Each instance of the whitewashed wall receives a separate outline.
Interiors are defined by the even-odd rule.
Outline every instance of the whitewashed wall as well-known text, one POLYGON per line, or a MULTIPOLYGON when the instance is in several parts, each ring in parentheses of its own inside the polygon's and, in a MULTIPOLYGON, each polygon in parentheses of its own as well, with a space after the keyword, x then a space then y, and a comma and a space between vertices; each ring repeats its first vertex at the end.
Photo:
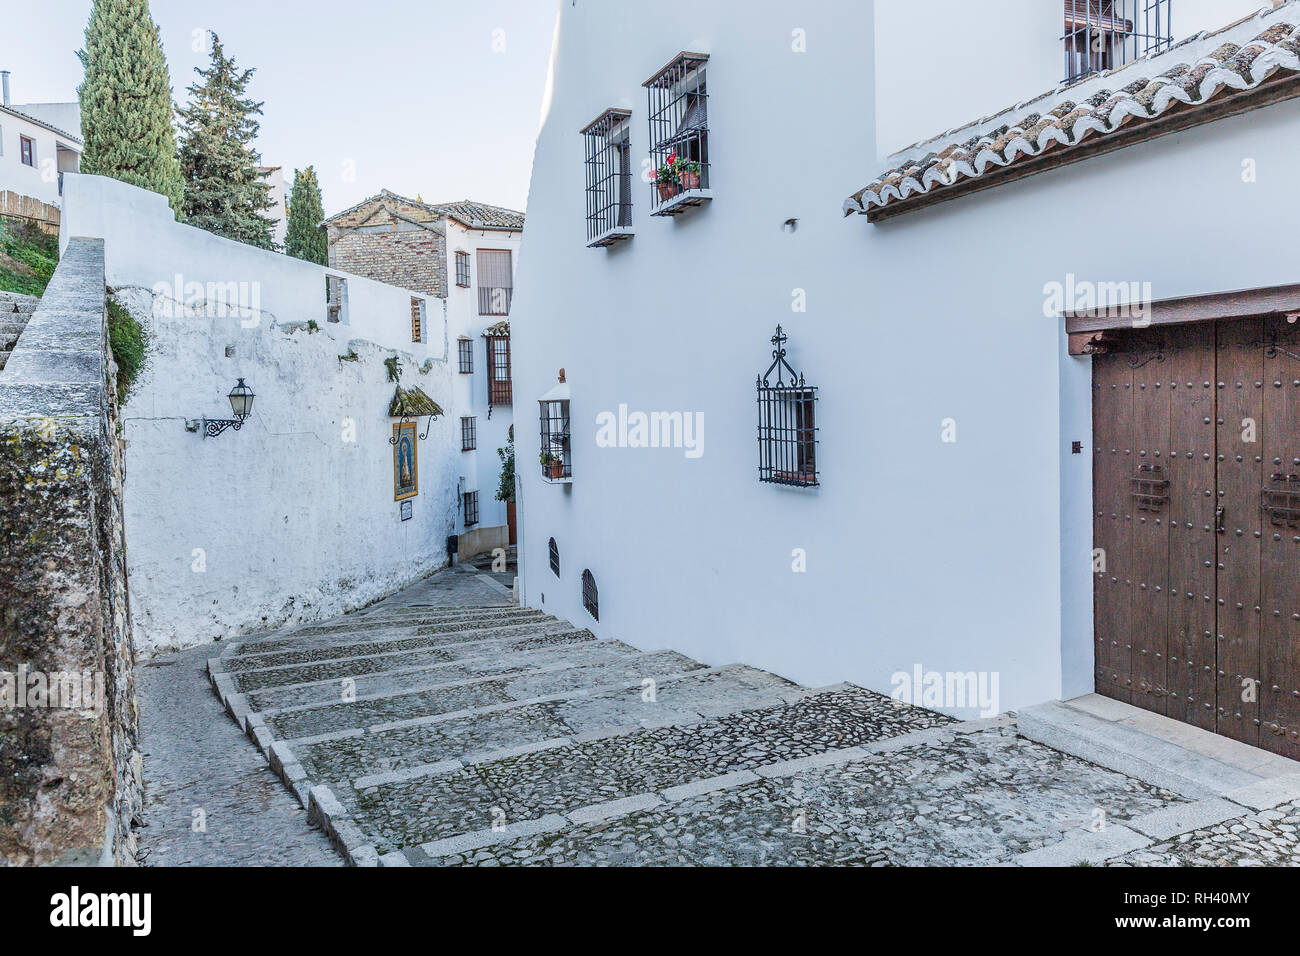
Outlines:
POLYGON ((921 211, 879 226, 841 215, 842 201, 876 175, 875 92, 906 98, 928 59, 904 78, 874 73, 871 4, 851 14, 833 0, 808 3, 796 14, 784 3, 711 1, 685 7, 562 5, 551 107, 538 143, 516 302, 516 414, 551 386, 556 367, 567 367, 573 393, 575 482, 568 489, 540 481, 535 429, 519 429, 525 600, 643 648, 672 647, 714 664, 742 659, 811 685, 847 680, 887 692, 897 671, 996 671, 1003 710, 1091 689, 1090 379, 1087 360, 1068 358, 1058 322, 1045 317, 1043 286, 1072 274, 1097 281, 1150 280, 1157 298, 1298 281, 1292 230, 1300 208, 1292 158, 1300 139, 1300 102, 1289 102, 921 211), (631 103, 634 157, 647 153, 643 80, 682 49, 708 52, 714 202, 676 221, 648 217, 648 186, 636 192, 635 240, 611 251, 585 249, 581 128, 609 104, 631 103), (784 489, 758 482, 754 378, 770 362, 769 338, 778 322, 790 333, 790 359, 820 390, 819 490, 784 489), (705 454, 691 461, 679 450, 597 448, 595 417, 624 403, 632 409, 698 411, 705 416, 705 454), (582 609, 580 573, 590 567, 601 590, 599 624, 582 609), (547 568, 546 542, 553 535, 561 548, 561 578, 547 568), (791 29, 807 28, 808 53, 791 53, 791 29), (1258 162, 1258 182, 1242 182, 1244 158, 1258 162), (807 573, 791 572, 795 548, 807 551, 807 573), (941 442, 942 422, 956 420, 957 442, 941 442), (796 288, 807 293, 807 312, 791 311, 796 288), (1125 210, 1125 229, 1095 210, 1125 210))
POLYGON ((459 430, 440 308, 428 312, 434 341, 427 351, 409 342, 409 291, 350 276, 351 327, 324 323, 324 268, 223 240, 173 222, 161 197, 115 182, 85 176, 69 178, 62 236, 94 235, 105 239, 109 282, 119 300, 145 322, 149 335, 148 365, 123 408, 126 448, 125 517, 132 614, 138 648, 145 654, 230 638, 256 630, 345 612, 407 585, 445 563, 445 536, 455 531, 459 430), (386 412, 394 391, 383 360, 398 356, 403 386, 418 385, 447 411, 419 445, 419 490, 405 523, 393 498, 392 424, 386 412), (153 291, 175 271, 200 281, 258 282, 266 310, 254 316, 200 317, 153 291), (257 393, 252 415, 241 430, 206 439, 185 429, 187 419, 231 417, 227 394, 240 376, 257 393))

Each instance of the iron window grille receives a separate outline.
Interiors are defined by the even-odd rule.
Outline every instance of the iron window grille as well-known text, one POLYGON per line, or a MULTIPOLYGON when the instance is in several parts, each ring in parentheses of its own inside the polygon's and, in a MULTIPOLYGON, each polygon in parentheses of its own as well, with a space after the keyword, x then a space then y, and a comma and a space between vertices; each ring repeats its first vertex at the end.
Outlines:
POLYGON ((709 58, 706 54, 682 53, 647 81, 650 155, 653 174, 651 186, 651 207, 654 215, 676 215, 710 200, 711 174, 708 127, 708 95, 705 68, 709 58))
POLYGON ((487 367, 489 379, 489 405, 512 405, 510 337, 507 335, 486 336, 487 350, 487 367))
POLYGON ((583 606, 594 619, 599 621, 598 589, 594 577, 588 568, 583 570, 582 577, 582 584, 583 606))
POLYGON ((570 403, 568 399, 540 401, 540 456, 543 478, 550 481, 554 481, 572 478, 570 403))
POLYGON ((461 417, 462 451, 476 450, 476 417, 461 417))
POLYGON ((511 252, 507 250, 479 249, 477 253, 478 259, 478 284, 479 315, 509 316, 513 293, 513 281, 511 263, 511 252))
POLYGON ((1065 83, 1073 83, 1093 74, 1118 68, 1140 57, 1168 49, 1173 43, 1171 28, 1171 0, 1064 0, 1064 33, 1062 38, 1065 61, 1065 83))
POLYGON ((467 528, 478 523, 479 519, 479 491, 463 492, 464 524, 467 528))
POLYGON ((468 338, 460 338, 458 342, 459 372, 462 374, 471 374, 473 371, 473 341, 468 338))
POLYGON ((457 251, 455 255, 456 283, 458 287, 468 288, 471 284, 470 263, 470 257, 467 252, 457 251))
POLYGON ((586 144, 586 213, 588 246, 607 246, 632 238, 632 189, 630 129, 630 110, 608 109, 582 131, 586 144))
POLYGON ((556 541, 553 537, 549 539, 548 546, 550 568, 557 578, 560 577, 560 560, 558 546, 556 541))
POLYGON ((347 280, 336 276, 326 275, 327 322, 338 323, 346 321, 347 313, 347 280))
POLYGON ((425 308, 425 301, 422 299, 412 297, 411 300, 411 313, 412 343, 421 343, 424 339, 423 332, 425 308))
POLYGON ((813 487, 819 484, 816 456, 817 436, 816 414, 817 388, 807 385, 803 375, 795 372, 786 359, 785 344, 789 339, 779 325, 771 341, 773 345, 773 361, 766 372, 758 376, 756 381, 759 416, 758 432, 760 481, 800 487, 813 487), (784 381, 788 372, 791 381, 784 381))

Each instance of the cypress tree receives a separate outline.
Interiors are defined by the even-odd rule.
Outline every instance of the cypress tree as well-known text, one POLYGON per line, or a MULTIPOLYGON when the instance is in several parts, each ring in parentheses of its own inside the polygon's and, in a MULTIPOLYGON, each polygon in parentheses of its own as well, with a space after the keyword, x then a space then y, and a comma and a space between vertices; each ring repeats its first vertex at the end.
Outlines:
POLYGON ((80 172, 111 177, 165 195, 175 212, 180 213, 183 189, 177 159, 170 80, 157 26, 151 18, 147 0, 94 0, 85 35, 85 49, 78 53, 86 74, 78 90, 84 146, 80 163, 80 172))
POLYGON ((324 219, 323 200, 317 177, 312 165, 303 170, 296 170, 289 202, 285 250, 288 255, 321 265, 328 265, 328 241, 326 233, 320 226, 324 219))
POLYGON ((227 57, 218 35, 211 34, 211 60, 208 69, 194 69, 202 80, 189 86, 190 103, 178 111, 182 122, 180 161, 184 190, 184 210, 188 223, 233 240, 268 249, 272 248, 272 221, 261 213, 273 207, 269 186, 257 170, 262 159, 252 145, 261 126, 255 117, 261 115, 263 104, 245 96, 254 69, 238 70, 233 57, 227 57))

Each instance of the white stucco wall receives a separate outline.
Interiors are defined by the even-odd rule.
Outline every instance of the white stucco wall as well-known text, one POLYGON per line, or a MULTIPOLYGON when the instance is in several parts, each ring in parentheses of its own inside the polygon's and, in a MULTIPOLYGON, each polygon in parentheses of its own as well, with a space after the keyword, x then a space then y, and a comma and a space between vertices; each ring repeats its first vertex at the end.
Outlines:
POLYGON ((126 444, 125 517, 132 614, 138 648, 145 654, 234 637, 289 622, 315 619, 354 609, 414 581, 444 563, 446 536, 455 531, 459 424, 445 348, 446 331, 440 308, 429 311, 430 348, 410 343, 409 291, 350 276, 350 327, 324 322, 324 268, 223 240, 172 221, 163 198, 113 181, 72 176, 64 209, 63 233, 104 237, 109 281, 119 300, 144 320, 150 338, 147 365, 123 408, 126 444), (395 389, 383 361, 399 357, 402 386, 417 385, 443 406, 446 416, 433 423, 418 452, 419 496, 413 499, 411 519, 404 522, 393 492, 392 425, 387 410, 395 389), (176 271, 197 281, 258 282, 265 311, 250 315, 205 316, 183 308, 152 286, 176 271), (241 376, 256 393, 252 417, 241 428, 210 439, 186 430, 186 420, 231 417, 227 394, 241 376), (404 321, 403 338, 396 338, 394 315, 404 321))
POLYGON ((56 206, 60 205, 58 174, 60 170, 59 144, 80 152, 80 146, 40 125, 8 111, 0 110, 0 191, 9 190, 56 206), (27 166, 21 162, 20 139, 22 135, 31 138, 35 145, 35 166, 27 166))
POLYGON ((716 1, 684 8, 562 7, 552 105, 539 139, 516 300, 516 412, 538 398, 566 366, 573 393, 575 479, 569 488, 540 481, 536 429, 519 429, 525 601, 644 648, 672 647, 715 665, 740 659, 814 686, 846 679, 885 692, 898 671, 995 672, 1003 710, 1091 689, 1091 462, 1089 362, 1067 357, 1058 321, 1044 317, 1044 284, 1073 274, 1093 281, 1150 280, 1156 298, 1297 281, 1291 230, 1300 208, 1291 159, 1300 135, 1300 104, 1292 101, 871 226, 863 217, 841 218, 841 202, 876 174, 872 90, 907 98, 915 77, 874 75, 871 5, 861 4, 858 23, 832 0, 807 4, 796 16, 775 0, 744 4, 716 1), (581 127, 611 103, 633 102, 633 156, 647 153, 643 79, 682 49, 708 52, 714 202, 676 221, 648 217, 648 186, 636 193, 635 240, 609 251, 585 249, 581 127), (790 333, 789 360, 819 387, 820 489, 787 489, 758 482, 754 379, 770 362, 769 338, 778 322, 790 333), (704 413, 705 453, 695 461, 672 449, 597 448, 595 418, 619 407, 704 413), (601 620, 595 623, 582 609, 580 574, 591 567, 600 589, 601 620), (784 149, 816 160, 775 174, 768 158, 784 149), (788 37, 795 21, 808 29, 808 54, 791 54, 788 37), (1131 218, 1122 230, 1096 211, 1099 197, 1131 218), (560 579, 546 565, 551 535, 561 547, 560 579), (1258 182, 1241 181, 1245 157, 1258 161, 1258 182), (791 572, 795 548, 807 551, 807 573, 791 572), (944 419, 956 420, 957 442, 941 441, 944 419), (796 289, 807 294, 807 312, 791 311, 796 289))

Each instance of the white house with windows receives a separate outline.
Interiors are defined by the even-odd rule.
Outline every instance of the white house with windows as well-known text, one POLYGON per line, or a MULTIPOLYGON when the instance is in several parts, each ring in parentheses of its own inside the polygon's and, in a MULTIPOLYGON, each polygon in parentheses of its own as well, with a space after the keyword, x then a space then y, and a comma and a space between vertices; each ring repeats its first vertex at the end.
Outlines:
POLYGON ((386 190, 324 221, 329 239, 329 261, 333 267, 428 294, 427 302, 417 307, 413 300, 410 335, 413 342, 421 342, 428 324, 419 309, 442 308, 457 371, 453 386, 461 453, 457 492, 459 504, 457 524, 459 555, 467 557, 516 542, 514 506, 496 498, 503 465, 497 449, 505 449, 513 422, 511 376, 511 319, 515 274, 524 222, 523 213, 470 200, 430 205, 386 190))
POLYGON ((9 71, 0 71, 0 192, 7 191, 55 206, 60 204, 63 172, 78 172, 83 143, 80 131, 80 111, 77 103, 48 103, 16 104, 11 101, 9 71))
MULTIPOLYGON (((670 647, 715 665, 742 659, 812 686, 846 680, 888 693, 915 673, 994 676, 1002 710, 1094 692, 1300 757, 1300 358, 1297 151, 1300 146, 1300 2, 1005 0, 997 10, 938 0, 783 3, 772 0, 707 0, 685 6, 561 4, 518 283, 514 400, 538 425, 518 430, 523 601, 644 649, 670 647), (1264 445, 1243 445, 1242 420, 1261 422, 1264 445), (1238 699, 1242 681, 1261 690, 1255 703, 1238 699)), ((925 704, 969 715, 965 701, 946 698, 925 704)))

